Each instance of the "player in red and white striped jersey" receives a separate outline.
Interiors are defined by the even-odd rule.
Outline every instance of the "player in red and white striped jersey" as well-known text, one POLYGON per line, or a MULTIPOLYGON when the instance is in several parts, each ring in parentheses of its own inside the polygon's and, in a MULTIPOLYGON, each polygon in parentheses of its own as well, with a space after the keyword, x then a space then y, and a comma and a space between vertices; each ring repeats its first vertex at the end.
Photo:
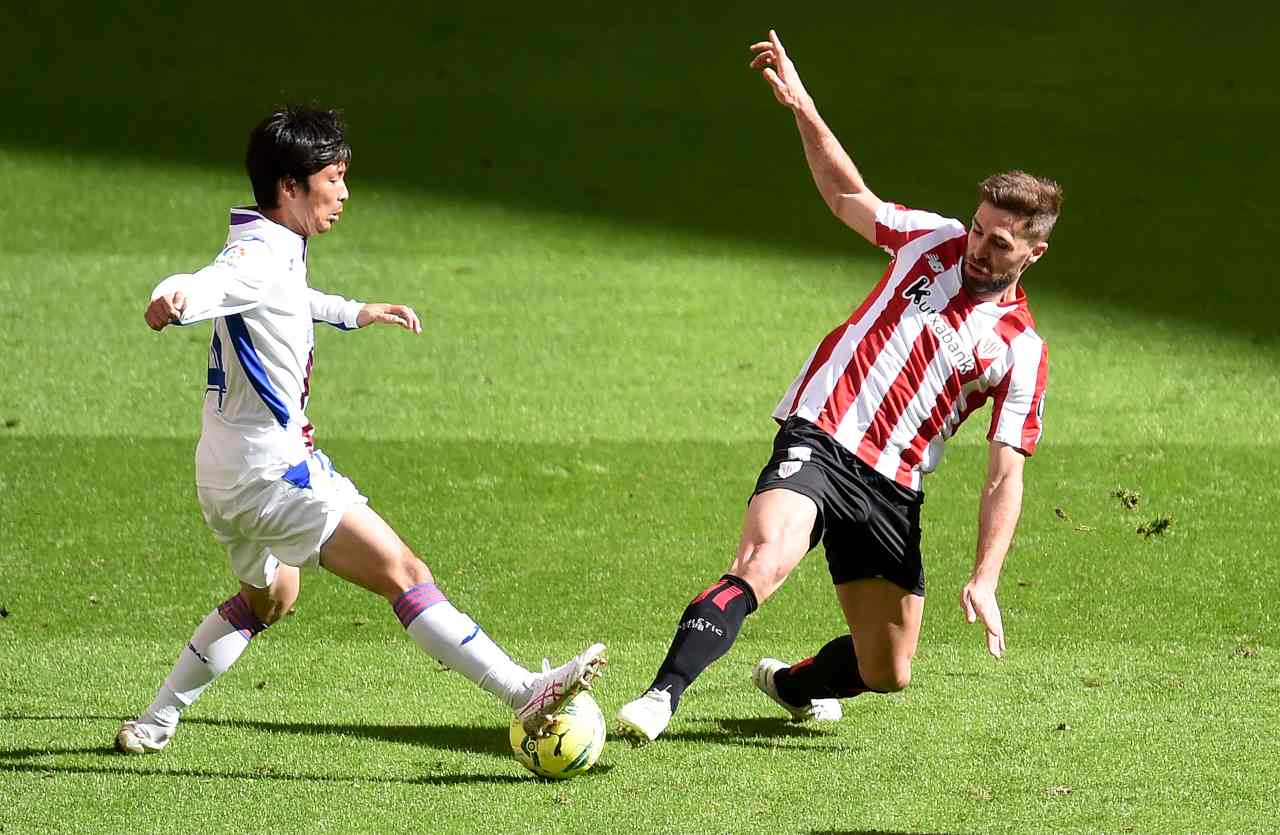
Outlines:
POLYGON ((700 672, 730 648, 746 616, 778 588, 804 555, 821 540, 850 632, 833 639, 812 657, 793 664, 763 658, 753 671, 754 684, 798 720, 840 718, 839 699, 870 691, 897 691, 908 685, 923 612, 924 577, 919 548, 922 476, 937 467, 945 443, 969 415, 991 400, 989 469, 980 504, 975 567, 960 596, 967 621, 983 621, 989 653, 1000 658, 1006 642, 995 590, 1021 507, 1023 463, 1039 442, 1048 365, 1046 344, 1036 331, 1019 278, 1044 252, 1062 200, 1058 184, 1017 171, 994 175, 980 185, 980 202, 969 224, 882 201, 868 188, 854 164, 821 118, 775 33, 753 47, 752 69, 761 70, 777 100, 794 113, 814 182, 836 217, 893 258, 883 277, 860 306, 818 344, 772 414, 782 426, 748 507, 741 543, 728 573, 694 599, 681 617, 673 643, 649 691, 618 711, 622 732, 652 741, 664 730, 683 692, 700 672))

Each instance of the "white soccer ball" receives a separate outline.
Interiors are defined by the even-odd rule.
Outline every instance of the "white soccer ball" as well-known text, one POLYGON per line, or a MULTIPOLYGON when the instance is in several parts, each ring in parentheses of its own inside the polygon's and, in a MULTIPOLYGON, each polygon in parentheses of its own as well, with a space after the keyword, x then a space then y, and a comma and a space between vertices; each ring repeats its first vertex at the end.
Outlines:
POLYGON ((606 723, 602 712, 592 696, 586 690, 576 693, 558 714, 553 716, 544 736, 535 738, 525 733, 518 718, 511 723, 509 734, 510 743, 517 760, 534 774, 551 779, 566 779, 582 774, 592 767, 602 751, 606 734, 606 723))

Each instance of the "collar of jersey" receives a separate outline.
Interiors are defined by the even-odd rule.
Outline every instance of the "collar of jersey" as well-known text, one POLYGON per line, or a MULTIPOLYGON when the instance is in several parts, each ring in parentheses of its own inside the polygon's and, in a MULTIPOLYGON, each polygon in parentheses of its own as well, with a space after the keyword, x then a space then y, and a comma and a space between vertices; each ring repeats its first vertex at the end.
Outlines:
POLYGON ((254 206, 237 206, 230 209, 229 225, 232 237, 239 238, 250 236, 262 238, 268 241, 281 244, 284 251, 299 251, 305 259, 307 239, 264 215, 254 206))

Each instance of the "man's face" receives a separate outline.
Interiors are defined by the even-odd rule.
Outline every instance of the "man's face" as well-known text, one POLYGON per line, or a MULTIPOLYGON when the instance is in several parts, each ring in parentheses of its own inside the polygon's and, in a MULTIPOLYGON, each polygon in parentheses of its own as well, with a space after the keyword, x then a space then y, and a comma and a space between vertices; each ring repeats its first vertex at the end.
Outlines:
POLYGON ((346 162, 339 162, 330 165, 310 175, 306 180, 307 189, 292 180, 282 181, 280 189, 280 205, 288 221, 286 225, 295 232, 306 237, 327 232, 337 222, 349 193, 345 183, 346 162))
POLYGON ((966 242, 966 251, 962 270, 965 286, 972 294, 983 296, 1000 293, 1014 283, 1028 266, 1040 258, 1048 246, 1047 242, 1031 240, 1023 236, 1028 219, 996 207, 984 200, 975 211, 966 242))

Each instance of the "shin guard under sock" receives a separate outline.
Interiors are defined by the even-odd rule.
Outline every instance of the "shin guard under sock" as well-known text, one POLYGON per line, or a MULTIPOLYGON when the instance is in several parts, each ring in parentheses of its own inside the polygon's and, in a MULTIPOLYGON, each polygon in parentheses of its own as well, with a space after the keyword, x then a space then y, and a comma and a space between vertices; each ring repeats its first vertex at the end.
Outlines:
POLYGON ((676 709, 681 695, 699 674, 725 653, 733 645, 744 619, 757 608, 756 597, 750 585, 738 577, 726 574, 717 582, 694 598, 681 615, 673 641, 650 689, 665 690, 670 694, 672 711, 676 709))

